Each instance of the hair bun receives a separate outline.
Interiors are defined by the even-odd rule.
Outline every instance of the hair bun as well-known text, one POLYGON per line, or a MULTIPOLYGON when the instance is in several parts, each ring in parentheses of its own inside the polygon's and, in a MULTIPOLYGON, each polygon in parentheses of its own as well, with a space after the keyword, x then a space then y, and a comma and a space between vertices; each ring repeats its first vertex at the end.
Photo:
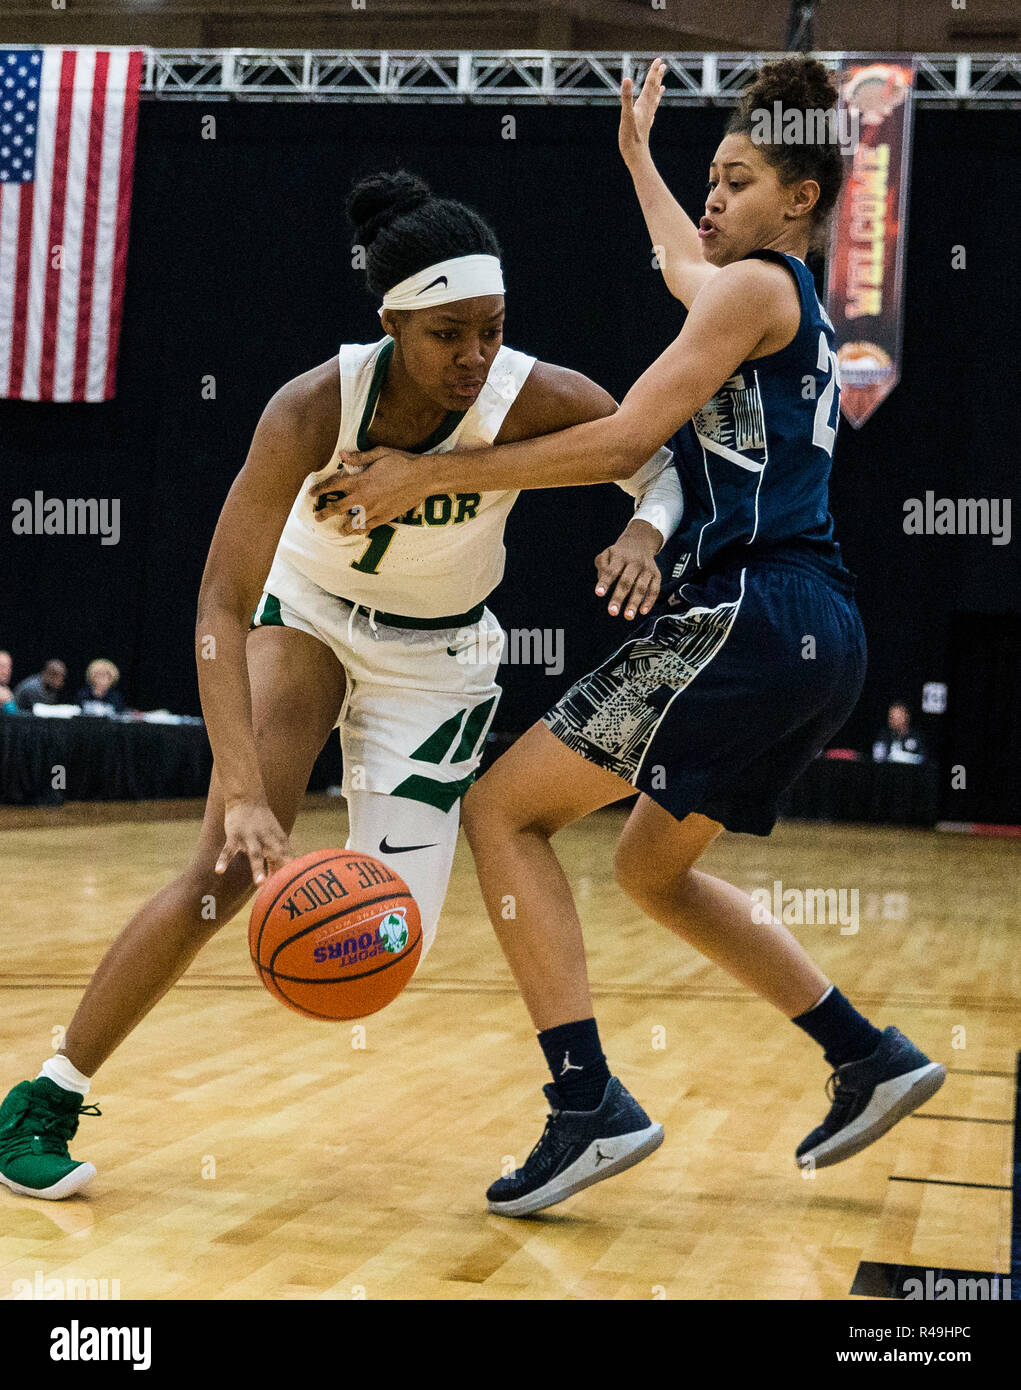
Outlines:
POLYGON ((750 87, 743 92, 740 105, 746 110, 758 108, 771 108, 774 101, 779 101, 783 107, 805 110, 825 110, 836 107, 839 93, 835 80, 826 66, 815 58, 788 57, 763 66, 750 87))
POLYGON ((389 225, 398 217, 417 208, 432 197, 431 189, 422 179, 403 170, 390 173, 378 173, 363 178, 352 187, 347 204, 347 215, 354 232, 355 244, 368 246, 381 229, 389 225))

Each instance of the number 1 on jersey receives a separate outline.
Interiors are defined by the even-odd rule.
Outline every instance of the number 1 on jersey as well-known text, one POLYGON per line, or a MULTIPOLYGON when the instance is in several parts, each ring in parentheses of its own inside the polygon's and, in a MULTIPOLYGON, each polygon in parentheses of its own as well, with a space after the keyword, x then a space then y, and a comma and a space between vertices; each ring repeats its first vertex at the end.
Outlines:
POLYGON ((378 573, 378 567, 396 532, 395 526, 384 524, 372 528, 368 534, 369 542, 365 550, 358 560, 351 562, 351 566, 362 573, 373 574, 378 573))

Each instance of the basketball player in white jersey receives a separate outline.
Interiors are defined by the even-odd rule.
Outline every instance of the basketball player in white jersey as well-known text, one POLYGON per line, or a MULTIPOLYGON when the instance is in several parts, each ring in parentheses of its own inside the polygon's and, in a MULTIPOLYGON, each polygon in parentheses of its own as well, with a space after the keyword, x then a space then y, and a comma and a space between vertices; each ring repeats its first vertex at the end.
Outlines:
MULTIPOLYGON (((67 1031, 63 1049, 46 1060, 38 1077, 15 1086, 0 1106, 0 1180, 18 1193, 57 1200, 80 1189, 96 1171, 67 1153, 94 1072, 189 966, 201 946, 240 909, 257 885, 290 857, 288 839, 315 760, 332 728, 339 726, 350 824, 348 847, 380 857, 406 880, 420 907, 425 955, 434 937, 455 849, 460 798, 474 777, 497 703, 502 631, 484 602, 504 574, 503 528, 516 491, 438 493, 366 535, 342 536, 342 496, 311 490, 338 470, 340 451, 389 445, 421 453, 527 439, 611 414, 616 406, 604 390, 578 374, 502 346, 503 286, 498 244, 484 220, 460 203, 434 198, 420 179, 400 173, 362 180, 348 203, 357 245, 366 247, 368 288, 382 298, 382 339, 369 345, 347 345, 328 361, 287 383, 268 403, 215 530, 199 595, 196 648, 202 706, 215 761, 200 838, 191 865, 140 909, 103 958, 67 1031)), ((613 551, 615 578, 628 582, 630 610, 650 607, 659 585, 654 556, 680 519, 680 491, 669 450, 662 449, 631 477, 595 461, 590 482, 616 480, 641 502, 613 551)), ((556 486, 556 473, 544 469, 533 485, 556 486)))

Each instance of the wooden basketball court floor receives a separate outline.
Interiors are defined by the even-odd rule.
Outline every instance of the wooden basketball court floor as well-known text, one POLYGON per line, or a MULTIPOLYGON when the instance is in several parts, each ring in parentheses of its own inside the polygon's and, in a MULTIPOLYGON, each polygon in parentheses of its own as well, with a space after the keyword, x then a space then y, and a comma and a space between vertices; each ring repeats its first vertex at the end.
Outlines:
MULTIPOLYGON (((781 824, 769 839, 724 835, 703 865, 744 887, 858 888, 859 930, 829 924, 793 928, 824 969, 879 1027, 894 1022, 950 1070, 946 1085, 924 1108, 860 1156, 806 1179, 794 1166, 793 1148, 827 1111, 820 1052, 783 1018, 628 903, 608 872, 624 811, 612 808, 562 832, 555 842, 580 901, 601 1035, 612 1067, 667 1130, 664 1146, 638 1167, 529 1220, 489 1216, 482 1194, 500 1170, 524 1159, 544 1125, 542 1057, 486 917, 463 835, 436 946, 404 996, 362 1026, 308 1022, 271 1000, 247 961, 244 913, 227 926, 98 1075, 92 1091, 103 1118, 84 1117, 72 1153, 95 1161, 99 1174, 82 1196, 57 1204, 0 1193, 0 1299, 16 1298, 41 1280, 90 1280, 125 1299, 848 1299, 862 1270, 904 1265, 1008 1274, 1020 984, 1018 842, 871 827, 781 824)), ((199 802, 0 813, 5 872, 0 987, 4 1021, 0 1091, 37 1072, 105 947, 139 903, 185 864, 198 826, 199 802)), ((296 852, 345 843, 344 802, 310 797, 291 840, 296 852)))

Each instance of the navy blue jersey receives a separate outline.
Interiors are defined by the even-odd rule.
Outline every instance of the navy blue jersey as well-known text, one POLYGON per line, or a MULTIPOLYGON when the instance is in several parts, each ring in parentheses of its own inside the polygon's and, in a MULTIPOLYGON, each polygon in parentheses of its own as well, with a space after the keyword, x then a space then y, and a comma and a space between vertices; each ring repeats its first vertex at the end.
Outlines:
POLYGON ((754 560, 755 553, 793 548, 840 566, 828 503, 828 482, 839 413, 839 388, 833 327, 816 294, 812 274, 801 260, 783 253, 761 249, 751 255, 785 265, 796 280, 801 306, 801 321, 793 341, 779 351, 743 363, 670 442, 684 494, 682 523, 657 557, 663 574, 662 601, 687 580, 736 560, 754 560))

